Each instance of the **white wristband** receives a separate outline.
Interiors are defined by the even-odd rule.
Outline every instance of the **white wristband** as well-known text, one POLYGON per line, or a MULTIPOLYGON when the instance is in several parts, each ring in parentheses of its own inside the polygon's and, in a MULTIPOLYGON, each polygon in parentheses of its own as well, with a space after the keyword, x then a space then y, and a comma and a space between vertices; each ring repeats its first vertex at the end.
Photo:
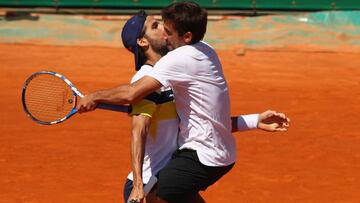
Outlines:
POLYGON ((238 131, 243 131, 247 130, 256 129, 258 124, 259 118, 259 114, 250 114, 248 115, 242 115, 237 117, 237 125, 238 131))

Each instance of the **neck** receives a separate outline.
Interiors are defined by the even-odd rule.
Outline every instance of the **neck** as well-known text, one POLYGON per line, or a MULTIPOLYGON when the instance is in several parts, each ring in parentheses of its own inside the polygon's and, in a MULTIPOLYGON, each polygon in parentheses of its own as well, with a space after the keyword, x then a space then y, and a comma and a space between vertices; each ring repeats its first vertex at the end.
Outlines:
POLYGON ((149 49, 145 54, 145 55, 147 59, 145 62, 145 64, 148 64, 154 66, 157 61, 159 61, 162 56, 158 53, 154 52, 154 51, 149 49))

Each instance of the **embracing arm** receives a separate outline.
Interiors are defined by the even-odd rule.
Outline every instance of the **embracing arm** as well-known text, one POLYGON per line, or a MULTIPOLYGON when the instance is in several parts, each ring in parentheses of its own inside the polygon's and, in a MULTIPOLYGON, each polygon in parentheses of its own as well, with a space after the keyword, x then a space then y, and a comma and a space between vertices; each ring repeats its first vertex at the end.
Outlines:
POLYGON ((144 76, 144 77, 134 83, 130 85, 121 85, 117 87, 109 89, 104 90, 100 90, 89 94, 82 98, 81 99, 77 106, 78 112, 81 113, 90 111, 94 110, 99 103, 114 104, 122 105, 123 104, 131 104, 140 100, 150 93, 158 89, 162 86, 160 82, 153 78, 148 76, 144 76))
POLYGON ((232 123, 232 132, 242 131, 254 129, 259 129, 270 132, 282 132, 287 131, 288 127, 289 127, 290 119, 283 113, 279 113, 275 111, 269 110, 259 114, 242 115, 235 117, 231 117, 232 123))

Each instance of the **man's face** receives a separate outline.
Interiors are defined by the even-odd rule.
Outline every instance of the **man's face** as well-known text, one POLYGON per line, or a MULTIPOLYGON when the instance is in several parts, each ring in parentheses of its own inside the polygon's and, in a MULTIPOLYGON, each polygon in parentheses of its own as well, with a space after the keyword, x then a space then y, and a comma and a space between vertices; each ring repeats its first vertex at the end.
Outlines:
POLYGON ((171 50, 173 50, 181 46, 186 45, 185 41, 184 41, 183 37, 179 36, 179 35, 173 24, 174 23, 168 22, 170 21, 165 21, 164 24, 164 30, 165 32, 164 37, 166 41, 168 49, 171 50))
POLYGON ((145 26, 145 31, 144 38, 147 39, 150 45, 155 52, 161 54, 162 56, 166 54, 168 51, 166 41, 164 38, 164 30, 163 25, 152 16, 148 16, 146 19, 144 26, 145 26))

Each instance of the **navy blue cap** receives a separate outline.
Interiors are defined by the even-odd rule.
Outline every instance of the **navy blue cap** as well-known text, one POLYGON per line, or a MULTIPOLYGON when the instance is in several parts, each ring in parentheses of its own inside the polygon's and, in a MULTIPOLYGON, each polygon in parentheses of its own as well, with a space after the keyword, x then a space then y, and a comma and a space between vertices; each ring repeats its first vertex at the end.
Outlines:
POLYGON ((122 31, 121 35, 123 43, 125 47, 126 48, 133 53, 134 53, 135 59, 135 69, 138 70, 140 69, 144 62, 139 53, 139 48, 137 43, 137 39, 141 37, 143 28, 146 20, 147 15, 144 11, 140 11, 138 14, 130 18, 125 24, 122 31))

